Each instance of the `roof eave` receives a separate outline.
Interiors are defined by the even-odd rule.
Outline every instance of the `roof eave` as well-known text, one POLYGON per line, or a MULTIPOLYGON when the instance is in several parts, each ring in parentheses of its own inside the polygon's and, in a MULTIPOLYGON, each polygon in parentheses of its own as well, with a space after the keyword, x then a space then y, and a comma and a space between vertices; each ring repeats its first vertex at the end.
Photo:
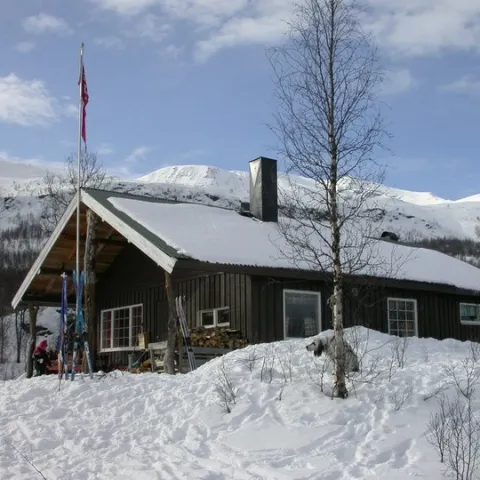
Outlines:
POLYGON ((108 208, 101 202, 96 199, 86 191, 81 191, 81 197, 82 203, 93 210, 101 219, 109 224, 129 242, 136 246, 140 250, 151 259, 159 266, 169 273, 173 273, 172 272, 178 259, 170 256, 144 237, 133 228, 118 218, 112 210, 108 208))
POLYGON ((75 211, 77 206, 77 193, 71 201, 66 210, 36 259, 13 298, 11 304, 14 310, 16 309, 34 278, 40 271, 42 265, 51 249, 57 240, 75 211))
MULTIPOLYGON (((159 266, 169 273, 173 272, 177 259, 167 254, 151 242, 145 238, 133 228, 117 217, 114 212, 97 200, 85 190, 81 190, 80 195, 81 202, 89 208, 116 230, 129 242, 133 244, 159 266)), ((21 303, 25 294, 32 282, 35 276, 41 271, 41 267, 52 248, 60 236, 68 222, 76 210, 78 194, 75 194, 63 215, 39 254, 23 281, 12 300, 11 304, 14 310, 21 303)))

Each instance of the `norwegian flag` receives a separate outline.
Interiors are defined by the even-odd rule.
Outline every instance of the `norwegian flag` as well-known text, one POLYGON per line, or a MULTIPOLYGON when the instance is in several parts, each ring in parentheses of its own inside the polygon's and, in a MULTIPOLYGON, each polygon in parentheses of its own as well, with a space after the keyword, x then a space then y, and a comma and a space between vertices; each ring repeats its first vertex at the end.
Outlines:
POLYGON ((85 73, 85 69, 82 61, 80 76, 78 83, 80 87, 81 107, 81 135, 83 140, 85 144, 85 148, 87 147, 86 138, 86 107, 88 103, 89 99, 86 78, 85 73))

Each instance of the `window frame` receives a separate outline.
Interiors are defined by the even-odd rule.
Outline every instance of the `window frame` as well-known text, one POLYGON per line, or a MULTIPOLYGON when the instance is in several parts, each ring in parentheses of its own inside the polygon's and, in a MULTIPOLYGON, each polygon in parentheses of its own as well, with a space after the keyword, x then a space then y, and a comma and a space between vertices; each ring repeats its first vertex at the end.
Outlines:
POLYGON ((218 312, 223 311, 227 311, 230 313, 230 306, 225 306, 223 307, 219 307, 207 309, 203 309, 198 311, 197 320, 197 326, 202 326, 207 329, 218 328, 231 327, 231 322, 230 317, 228 324, 224 323, 218 324, 218 312), (202 321, 202 317, 203 313, 213 313, 214 321, 213 325, 209 326, 204 326, 202 321))
MULTIPOLYGON (((284 289, 282 294, 283 298, 283 336, 286 341, 290 339, 295 340, 301 339, 301 337, 291 337, 287 336, 288 329, 287 329, 286 306, 286 301, 287 295, 292 293, 294 294, 296 293, 312 295, 317 297, 318 317, 317 324, 318 322, 318 331, 317 335, 322 332, 322 307, 321 292, 312 290, 288 289, 284 289)), ((304 338, 309 338, 308 336, 304 338)))
POLYGON ((464 302, 459 302, 459 308, 458 310, 460 322, 463 325, 480 325, 480 315, 479 308, 480 310, 480 305, 476 303, 464 302), (478 320, 462 320, 461 317, 461 310, 462 306, 475 306, 477 309, 477 316, 478 320))
POLYGON ((136 344, 136 339, 132 338, 133 332, 133 309, 141 307, 141 327, 143 324, 143 319, 144 311, 143 302, 138 304, 126 305, 125 306, 103 309, 100 312, 100 345, 99 352, 101 353, 125 351, 131 351, 139 347, 136 344), (114 311, 129 309, 129 346, 103 348, 103 331, 104 313, 110 312, 112 316, 111 319, 112 324, 111 325, 110 340, 109 344, 113 345, 114 319, 114 311))
MULTIPOLYGON (((391 329, 389 313, 390 309, 389 308, 389 302, 392 301, 400 302, 398 301, 409 302, 413 302, 414 306, 414 337, 418 337, 418 304, 417 299, 413 298, 391 297, 387 297, 387 303, 386 307, 387 313, 388 335, 395 335, 391 333, 391 329)), ((408 337, 411 338, 413 337, 408 337)))

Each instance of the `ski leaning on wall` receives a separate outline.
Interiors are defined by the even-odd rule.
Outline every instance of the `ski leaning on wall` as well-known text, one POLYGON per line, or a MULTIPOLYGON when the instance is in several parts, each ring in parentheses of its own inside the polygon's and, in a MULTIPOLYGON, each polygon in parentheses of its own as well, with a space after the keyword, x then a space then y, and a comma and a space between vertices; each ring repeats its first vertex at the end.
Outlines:
POLYGON ((58 363, 58 376, 60 380, 65 374, 65 381, 68 377, 68 306, 67 297, 68 277, 65 272, 62 275, 61 303, 59 327, 58 363))
MULTIPOLYGON (((185 345, 187 352, 190 370, 191 371, 195 370, 196 366, 195 358, 193 350, 191 343, 190 335, 183 306, 183 297, 177 297, 175 301, 176 301, 177 318, 178 318, 184 340, 185 345)), ((182 362, 181 358, 179 361, 182 362)))
POLYGON ((84 272, 82 271, 80 275, 80 285, 77 284, 77 278, 75 270, 73 273, 73 279, 77 300, 77 312, 75 329, 74 340, 72 363, 71 380, 74 380, 76 364, 78 355, 79 343, 83 342, 83 352, 86 356, 90 378, 93 378, 93 372, 91 362, 88 340, 88 334, 85 326, 83 314, 82 300, 84 285, 84 272))

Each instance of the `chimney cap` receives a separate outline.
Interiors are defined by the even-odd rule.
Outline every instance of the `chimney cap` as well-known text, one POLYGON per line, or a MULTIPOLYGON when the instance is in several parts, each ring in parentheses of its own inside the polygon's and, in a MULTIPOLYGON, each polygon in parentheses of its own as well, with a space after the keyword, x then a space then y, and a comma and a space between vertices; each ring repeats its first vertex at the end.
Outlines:
POLYGON ((264 156, 260 156, 254 159, 249 161, 249 163, 251 163, 260 160, 264 160, 273 162, 277 162, 277 160, 269 157, 264 156))

